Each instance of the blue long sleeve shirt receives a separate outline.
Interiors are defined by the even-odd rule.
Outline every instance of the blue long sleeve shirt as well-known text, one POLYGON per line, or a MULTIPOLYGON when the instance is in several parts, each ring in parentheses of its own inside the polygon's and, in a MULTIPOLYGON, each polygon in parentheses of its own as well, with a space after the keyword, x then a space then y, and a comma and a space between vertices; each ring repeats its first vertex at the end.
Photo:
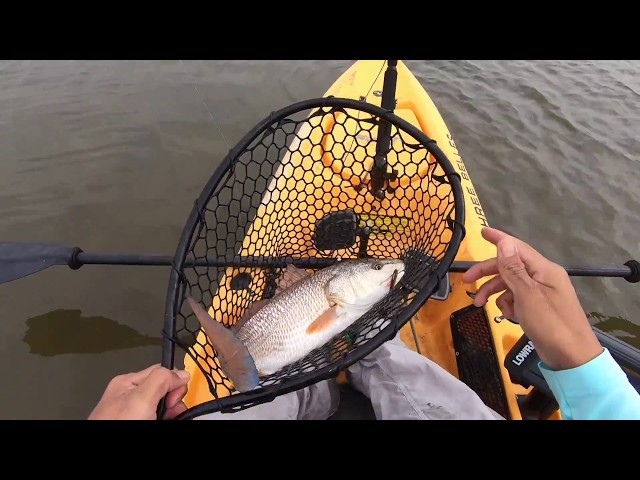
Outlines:
POLYGON ((559 405, 563 418, 569 420, 640 420, 640 395, 631 384, 627 376, 620 366, 614 360, 609 351, 605 348, 600 355, 584 365, 572 369, 555 371, 540 361, 539 365, 540 371, 548 383, 559 405))

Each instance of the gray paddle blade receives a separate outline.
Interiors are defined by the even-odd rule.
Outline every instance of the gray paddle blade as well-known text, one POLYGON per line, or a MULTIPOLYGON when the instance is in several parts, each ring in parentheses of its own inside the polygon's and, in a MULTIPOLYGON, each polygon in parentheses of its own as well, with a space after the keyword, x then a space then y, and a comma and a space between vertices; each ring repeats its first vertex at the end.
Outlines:
POLYGON ((45 269, 53 265, 67 265, 72 255, 74 249, 67 246, 50 245, 33 243, 0 242, 0 283, 5 283, 22 278, 45 269))

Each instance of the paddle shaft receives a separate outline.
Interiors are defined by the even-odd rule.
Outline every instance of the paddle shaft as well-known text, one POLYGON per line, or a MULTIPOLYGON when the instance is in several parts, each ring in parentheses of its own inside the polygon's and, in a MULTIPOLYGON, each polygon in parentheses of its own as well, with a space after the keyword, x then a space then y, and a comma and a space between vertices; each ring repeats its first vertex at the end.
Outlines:
MULTIPOLYGON (((313 268, 324 267, 335 263, 335 259, 322 258, 312 259, 300 258, 239 257, 231 260, 208 258, 202 258, 195 261, 188 259, 184 263, 185 267, 203 266, 208 267, 245 266, 252 267, 284 267, 289 264, 302 268, 313 268)), ((78 268, 83 265, 93 264, 98 265, 128 265, 151 266, 172 266, 174 257, 159 255, 123 254, 113 253, 98 253, 78 252, 70 263, 71 268, 78 268)), ((624 278, 634 283, 637 267, 626 265, 585 265, 563 266, 570 276, 585 277, 615 277, 624 278)), ((449 271, 455 273, 461 273, 466 271, 478 262, 456 261, 452 265, 449 271)))
MULTIPOLYGON (((84 265, 172 266, 175 262, 173 256, 161 255, 109 253, 95 253, 85 252, 78 247, 32 243, 0 242, 0 284, 19 279, 55 265, 66 265, 73 269, 78 269, 84 265)), ((255 257, 215 258, 211 257, 194 259, 193 256, 187 256, 182 267, 226 267, 283 268, 290 264, 300 268, 322 268, 335 263, 338 259, 334 258, 255 257)), ((564 266, 570 276, 598 277, 616 277, 623 278, 632 283, 640 282, 640 262, 631 260, 622 265, 586 265, 564 266)), ((461 261, 453 263, 449 271, 456 273, 464 272, 478 262, 461 261)), ((423 261, 434 261, 430 257, 423 261)))
MULTIPOLYGON (((633 268, 625 264, 620 266, 614 265, 590 265, 562 266, 570 276, 591 277, 619 277, 624 278, 632 276, 634 272, 633 268)), ((461 273, 466 271, 475 264, 481 262, 467 262, 462 261, 458 262, 453 262, 450 272, 461 273)))

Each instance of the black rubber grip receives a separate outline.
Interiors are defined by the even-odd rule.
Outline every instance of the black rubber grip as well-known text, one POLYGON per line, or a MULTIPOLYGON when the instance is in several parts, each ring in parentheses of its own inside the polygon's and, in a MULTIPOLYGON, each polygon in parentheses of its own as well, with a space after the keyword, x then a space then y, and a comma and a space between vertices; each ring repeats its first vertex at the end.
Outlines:
POLYGON ((627 276, 623 277, 629 282, 632 283, 636 283, 640 282, 640 263, 636 260, 630 260, 625 263, 626 267, 627 266, 631 269, 631 273, 627 276))

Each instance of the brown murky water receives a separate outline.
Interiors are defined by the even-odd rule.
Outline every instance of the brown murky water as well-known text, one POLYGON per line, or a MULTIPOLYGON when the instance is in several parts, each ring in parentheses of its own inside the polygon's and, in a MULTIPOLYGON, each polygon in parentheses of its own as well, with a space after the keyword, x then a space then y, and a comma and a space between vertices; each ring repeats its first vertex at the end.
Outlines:
MULTIPOLYGON (((223 156, 247 131, 274 109, 322 94, 352 61, 0 61, 0 240, 60 243, 93 251, 173 254, 192 203, 223 156)), ((527 240, 551 258, 562 263, 621 263, 640 254, 640 62, 612 61, 406 61, 434 100, 456 140, 491 224, 527 240)), ((160 338, 169 270, 163 267, 86 266, 76 272, 59 266, 0 287, 0 376, 5 381, 0 403, 0 418, 85 418, 113 375, 143 368, 160 360, 160 338)), ((640 287, 618 279, 578 279, 575 283, 584 305, 601 327, 640 348, 640 287)))

